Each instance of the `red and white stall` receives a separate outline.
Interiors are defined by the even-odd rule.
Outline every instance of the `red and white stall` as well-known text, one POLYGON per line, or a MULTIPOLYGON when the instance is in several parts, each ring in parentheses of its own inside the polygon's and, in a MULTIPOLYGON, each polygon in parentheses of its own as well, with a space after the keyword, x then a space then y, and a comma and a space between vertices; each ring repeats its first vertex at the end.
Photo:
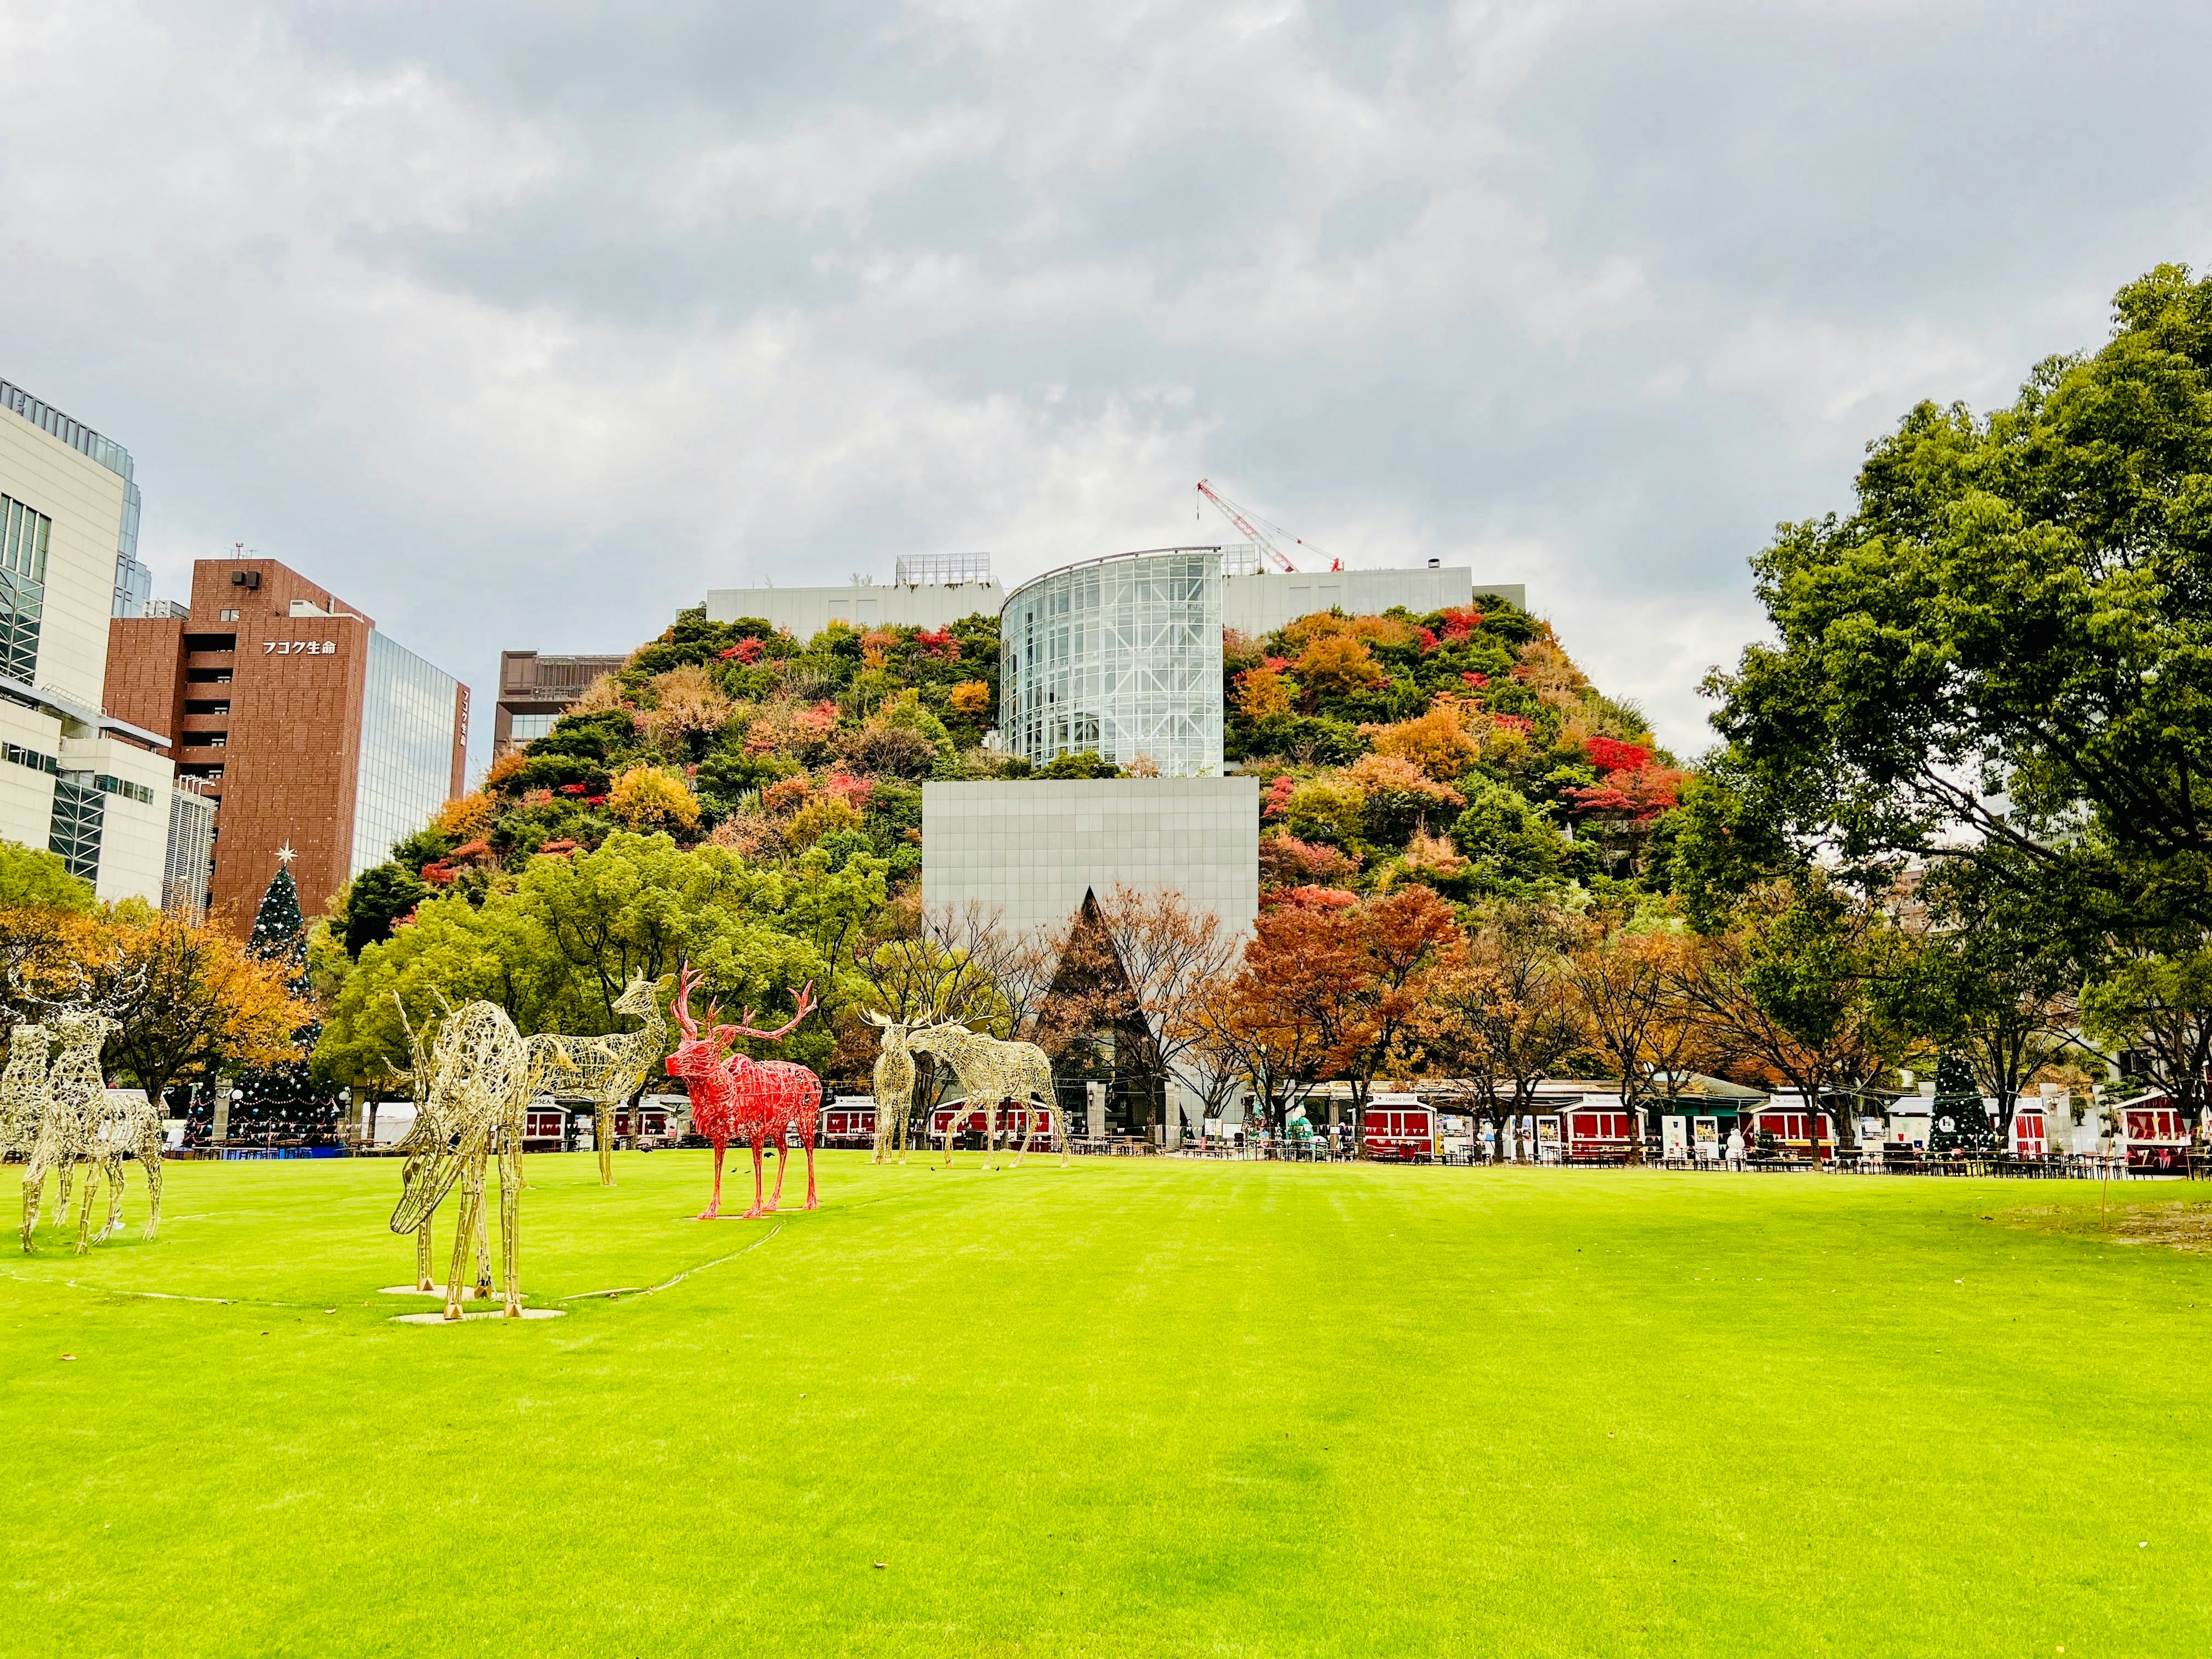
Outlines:
POLYGON ((1437 1114, 1413 1095, 1377 1094, 1370 1097, 1361 1120, 1362 1156, 1376 1161, 1432 1162, 1441 1154, 1437 1114))
POLYGON ((1778 1103, 1760 1109, 1755 1115, 1754 1131, 1757 1135, 1771 1137, 1775 1151, 1783 1157, 1808 1158, 1832 1157, 1838 1146, 1833 1118, 1826 1112, 1819 1114, 1817 1122, 1799 1102, 1796 1105, 1778 1103), (1816 1127, 1820 1139, 1814 1139, 1816 1127))
POLYGON ((1601 1099, 1571 1108, 1564 1113, 1568 1159, 1571 1161, 1626 1162, 1632 1158, 1636 1131, 1635 1114, 1621 1107, 1618 1102, 1601 1099))
POLYGON ((839 1095, 823 1110, 818 1143, 826 1146, 873 1146, 878 1119, 876 1102, 872 1097, 839 1095))
POLYGON ((2162 1172, 2187 1173, 2192 1134, 2188 1115, 2166 1093, 2150 1093, 2121 1103, 2114 1108, 2124 1138, 2126 1161, 2130 1170, 2162 1172))
MULTIPOLYGON (((989 1123, 984 1107, 969 1107, 964 1100, 956 1100, 937 1106, 930 1115, 930 1135, 933 1141, 940 1141, 948 1132, 982 1136, 989 1123), (952 1128, 956 1117, 959 1120, 957 1130, 952 1128)), ((1026 1132, 1039 1145, 1048 1142, 1051 1134, 1050 1111, 1035 1103, 1026 1106, 1006 1103, 999 1106, 999 1133, 1018 1142, 1026 1132)))

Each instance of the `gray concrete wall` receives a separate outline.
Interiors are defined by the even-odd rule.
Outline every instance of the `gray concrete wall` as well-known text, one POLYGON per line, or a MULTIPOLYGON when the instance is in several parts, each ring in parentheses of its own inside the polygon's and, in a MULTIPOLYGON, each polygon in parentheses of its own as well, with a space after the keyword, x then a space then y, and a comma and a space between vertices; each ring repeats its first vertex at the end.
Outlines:
POLYGON ((1258 782, 1250 777, 954 783, 923 785, 923 897, 926 906, 963 909, 973 901, 995 912, 1010 933, 1061 926, 1080 905, 1086 889, 1103 893, 1117 885, 1173 890, 1239 932, 1249 930, 1257 909, 1258 782))

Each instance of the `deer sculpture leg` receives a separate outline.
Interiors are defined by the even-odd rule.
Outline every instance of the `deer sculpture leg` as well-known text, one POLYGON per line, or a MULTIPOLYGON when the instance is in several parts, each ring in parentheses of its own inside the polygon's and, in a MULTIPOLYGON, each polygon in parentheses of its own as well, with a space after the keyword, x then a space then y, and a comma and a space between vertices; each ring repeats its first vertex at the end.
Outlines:
POLYGON ((74 1159, 64 1159, 59 1165, 55 1221, 58 1229, 66 1225, 71 1202, 74 1159))
POLYGON ((479 1196, 475 1206, 477 1273, 473 1291, 474 1299, 489 1300, 493 1292, 491 1266, 488 1237, 488 1211, 482 1194, 482 1187, 487 1177, 479 1175, 479 1196))
POLYGON ((479 1235, 484 1181, 484 1158, 480 1154, 471 1154, 469 1165, 463 1177, 460 1208, 447 1288, 444 1317, 448 1322, 461 1320, 464 1274, 469 1264, 471 1247, 479 1235))
POLYGON ((594 1119, 594 1139, 602 1185, 610 1187, 614 1184, 611 1165, 611 1140, 614 1116, 611 1104, 603 1100, 597 1103, 594 1119))
POLYGON ((107 1174, 112 1185, 119 1182, 119 1170, 108 1171, 105 1159, 88 1161, 85 1167, 83 1188, 80 1198, 78 1226, 75 1250, 77 1255, 84 1254, 91 1240, 90 1231, 97 1179, 104 1173, 107 1174))
POLYGON ((804 1208, 810 1210, 819 1208, 817 1188, 815 1163, 816 1133, 812 1127, 809 1127, 803 1130, 803 1135, 807 1171, 807 1188, 804 1208))
POLYGON ((432 1272, 432 1214, 427 1212, 416 1232, 416 1290, 428 1293, 436 1288, 432 1272))
POLYGON ((147 1128, 141 1141, 138 1155, 146 1175, 149 1213, 141 1237, 148 1242, 155 1238, 159 1226, 163 1186, 163 1164, 161 1158, 161 1133, 159 1121, 155 1120, 147 1128))
POLYGON ((718 1219, 721 1194, 726 1139, 716 1139, 712 1142, 714 1173, 713 1193, 709 1206, 697 1218, 704 1220, 718 1219))
POLYGON ((500 1153, 501 1253, 501 1276, 506 1318, 519 1319, 521 1316, 518 1250, 519 1197, 522 1187, 520 1149, 510 1146, 500 1153))
POLYGON ((781 1190, 789 1162, 789 1125, 779 1123, 775 1130, 777 1177, 766 1205, 764 1213, 774 1214, 779 1211, 781 1190))
POLYGON ((47 1169, 48 1158, 42 1149, 33 1148, 23 1182, 23 1216, 21 1231, 22 1249, 27 1254, 33 1250, 35 1231, 47 1169))
POLYGON ((763 1153, 766 1130, 756 1128, 750 1135, 750 1145, 756 1182, 756 1195, 752 1205, 742 1218, 757 1218, 764 1213, 763 1153))

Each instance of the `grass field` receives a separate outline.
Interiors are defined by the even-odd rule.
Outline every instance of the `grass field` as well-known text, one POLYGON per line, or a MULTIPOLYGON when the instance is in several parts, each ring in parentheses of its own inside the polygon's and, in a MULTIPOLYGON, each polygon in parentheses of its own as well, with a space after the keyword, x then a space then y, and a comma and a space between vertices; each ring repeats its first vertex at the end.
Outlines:
MULTIPOLYGON (((412 1248, 385 1230, 398 1172, 392 1161, 172 1165, 162 1237, 123 1237, 78 1259, 48 1230, 40 1255, 0 1262, 0 1649, 9 1654, 833 1654, 2179 1655, 2212 1648, 2208 1375, 2212 1257, 2099 1235, 2090 1185, 1088 1161, 987 1175, 824 1159, 825 1207, 769 1222, 702 1224, 703 1154, 624 1155, 608 1192, 586 1155, 530 1160, 521 1273, 532 1304, 684 1278, 652 1294, 573 1300, 558 1321, 396 1325, 412 1248)), ((2183 1188, 2133 1187, 2124 1196, 2172 1203, 2183 1188)))

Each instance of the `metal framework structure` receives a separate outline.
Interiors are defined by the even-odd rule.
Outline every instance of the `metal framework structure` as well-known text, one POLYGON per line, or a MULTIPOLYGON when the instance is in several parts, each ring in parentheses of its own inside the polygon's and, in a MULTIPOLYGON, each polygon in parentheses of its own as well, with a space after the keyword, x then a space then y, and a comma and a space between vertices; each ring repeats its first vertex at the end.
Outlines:
POLYGON ((945 1164, 951 1166, 954 1139, 969 1108, 980 1106, 987 1112, 983 1168, 994 1168, 997 1143, 1006 1121, 1001 1107, 1010 1103, 1021 1109, 1024 1127, 1013 1159, 1018 1169, 1032 1137, 1033 1112, 1040 1109, 1048 1115, 1048 1134, 1057 1138, 1063 1168, 1071 1161, 1064 1114, 1058 1107, 1049 1059, 1036 1044, 997 1039, 957 1023, 947 1022, 913 1030, 906 1038, 909 1048, 931 1054, 951 1066, 963 1092, 963 1107, 949 1120, 944 1139, 945 1164))
POLYGON ((595 1136, 602 1185, 614 1185, 611 1166, 613 1114, 637 1090, 663 1058, 668 1027, 658 1001, 658 983, 639 975, 633 978, 613 1006, 615 1012, 636 1015, 643 1023, 637 1030, 587 1038, 550 1032, 530 1037, 526 1045, 531 1061, 530 1095, 590 1102, 594 1110, 595 1136))
POLYGON ((0 1075, 0 1152, 19 1152, 26 1159, 21 1243, 25 1252, 32 1251, 46 1175, 57 1176, 56 1224, 66 1225, 73 1175, 79 1162, 88 1165, 79 1207, 76 1254, 120 1231, 125 1165, 134 1156, 145 1170, 150 1207, 143 1237, 150 1241, 158 1231, 162 1189, 161 1133, 158 1114, 149 1103, 108 1095, 100 1058, 106 1042, 119 1028, 103 1004, 64 1006, 51 1028, 26 1021, 11 1029, 8 1066, 0 1075), (108 1184, 108 1216, 95 1237, 90 1228, 96 1181, 104 1176, 108 1184))
POLYGON ((471 1240, 483 1250, 487 1224, 483 1199, 488 1164, 496 1160, 499 1173, 502 1243, 501 1279, 507 1318, 521 1318, 517 1238, 521 1155, 531 1063, 522 1039, 504 1011, 487 1001, 468 1003, 446 1018, 430 1047, 428 1087, 421 1096, 430 1129, 412 1150, 403 1175, 403 1192, 389 1224, 393 1233, 418 1232, 418 1263, 431 1217, 447 1194, 458 1184, 463 1194, 443 1310, 447 1322, 462 1319, 462 1285, 471 1240))
POLYGON ((908 1045, 909 1028, 905 1023, 872 1010, 862 1010, 863 1019, 880 1029, 879 1055, 873 1067, 876 1125, 872 1163, 880 1165, 889 1162, 894 1133, 896 1139, 897 1162, 902 1167, 906 1159, 907 1127, 916 1079, 916 1067, 908 1045))
POLYGON ((1002 727, 1008 750, 1041 767, 1060 754, 1091 751, 1119 766, 1149 759, 1163 775, 1218 775, 1222 767, 1222 656, 1220 549, 1210 546, 1148 550, 1073 565, 1040 577, 1013 592, 1002 611, 1002 727))
POLYGON ((894 560, 894 584, 902 586, 956 586, 991 580, 990 555, 987 552, 902 556, 894 560))
POLYGON ((815 1007, 811 983, 800 992, 795 1015, 783 1026, 769 1031, 753 1028, 754 1010, 747 1008, 738 1024, 713 1024, 702 1033, 689 1009, 688 994, 702 980, 685 965, 679 975, 674 1013, 684 1036, 665 1063, 668 1074, 685 1079, 690 1097, 692 1131, 709 1139, 714 1153, 714 1191, 709 1205, 698 1219, 718 1218, 726 1149, 731 1139, 750 1142, 756 1176, 756 1199, 743 1219, 776 1212, 787 1164, 789 1136, 795 1132, 803 1143, 808 1164, 805 1208, 818 1208, 815 1164, 816 1139, 823 1086, 811 1069, 793 1062, 758 1061, 729 1048, 740 1037, 779 1042, 799 1024, 815 1007), (763 1200, 763 1152, 772 1139, 778 1153, 778 1176, 774 1193, 763 1200))

